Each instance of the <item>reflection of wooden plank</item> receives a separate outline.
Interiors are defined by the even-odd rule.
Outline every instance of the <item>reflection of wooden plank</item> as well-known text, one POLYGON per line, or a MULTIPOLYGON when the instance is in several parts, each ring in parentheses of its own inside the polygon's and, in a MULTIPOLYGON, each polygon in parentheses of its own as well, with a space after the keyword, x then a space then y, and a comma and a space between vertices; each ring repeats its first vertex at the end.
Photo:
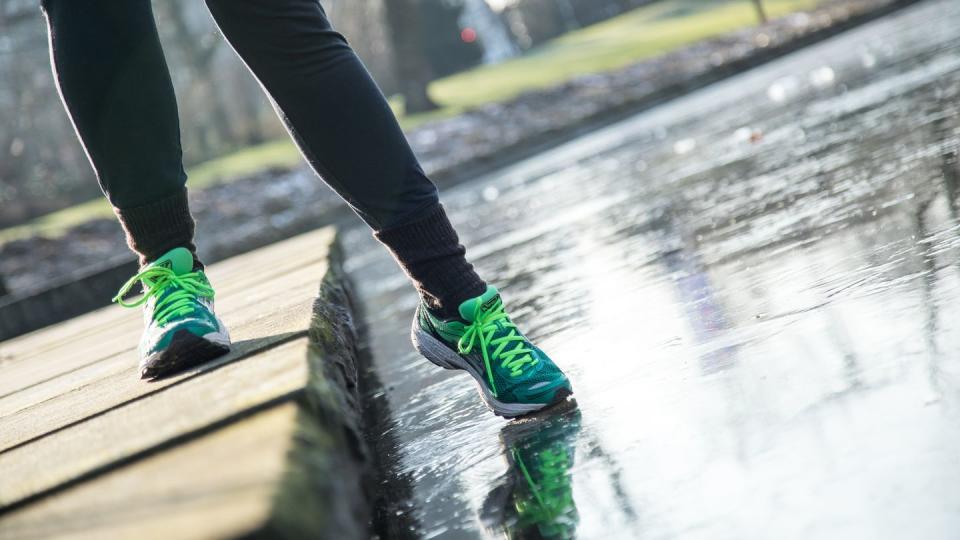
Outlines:
POLYGON ((296 407, 292 403, 278 406, 204 437, 108 474, 91 483, 81 485, 27 507, 0 521, 0 539, 57 538, 95 539, 108 538, 171 538, 182 539, 238 536, 259 527, 267 518, 278 478, 283 474, 285 460, 295 428, 296 407))
POLYGON ((34 496, 94 472, 106 470, 125 460, 179 438, 191 435, 264 404, 288 398, 306 386, 308 373, 307 358, 308 339, 304 337, 226 365, 208 375, 191 378, 153 394, 90 418, 81 423, 25 445, 0 454, 0 507, 34 496))
MULTIPOLYGON (((52 356, 61 356, 61 370, 66 371, 83 366, 98 358, 104 358, 119 352, 135 349, 137 340, 129 341, 128 333, 138 334, 141 328, 141 319, 132 312, 116 306, 110 306, 63 323, 0 343, 0 373, 18 364, 52 356), (93 358, 75 353, 79 350, 95 353, 93 358)), ((218 306, 225 298, 243 298, 259 284, 310 265, 324 265, 330 240, 334 233, 332 229, 322 229, 210 266, 210 278, 218 292, 218 306)), ((0 376, 0 397, 24 386, 0 376)))

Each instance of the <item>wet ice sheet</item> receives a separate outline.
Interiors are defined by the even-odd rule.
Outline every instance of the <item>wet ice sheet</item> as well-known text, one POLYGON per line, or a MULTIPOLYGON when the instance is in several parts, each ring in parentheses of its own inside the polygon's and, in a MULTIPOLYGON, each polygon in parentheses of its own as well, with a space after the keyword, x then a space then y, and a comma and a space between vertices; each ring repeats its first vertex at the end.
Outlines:
POLYGON ((517 324, 571 374, 580 414, 516 427, 485 412, 468 377, 439 371, 413 352, 407 335, 416 297, 395 265, 361 228, 347 235, 349 266, 365 303, 375 361, 396 418, 391 430, 399 445, 391 454, 414 487, 409 514, 424 537, 471 538, 535 532, 547 537, 636 538, 948 538, 960 531, 960 399, 958 224, 955 207, 960 133, 960 2, 929 2, 600 131, 481 180, 445 192, 443 199, 480 274, 500 287, 517 324))

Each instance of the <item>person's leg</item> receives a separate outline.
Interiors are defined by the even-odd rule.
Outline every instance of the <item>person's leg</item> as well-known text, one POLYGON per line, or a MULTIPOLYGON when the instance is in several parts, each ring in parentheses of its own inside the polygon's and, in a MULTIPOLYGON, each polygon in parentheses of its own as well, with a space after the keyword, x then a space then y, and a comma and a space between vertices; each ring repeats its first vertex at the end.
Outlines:
POLYGON ((496 414, 511 417, 532 412, 565 400, 572 392, 569 381, 549 357, 525 338, 508 317, 497 289, 484 283, 465 259, 465 251, 440 204, 435 186, 426 178, 382 94, 343 37, 332 29, 317 0, 206 0, 224 34, 266 89, 308 161, 374 230, 374 236, 387 246, 417 287, 422 301, 416 312, 411 336, 415 346, 424 356, 441 367, 465 370, 478 381, 482 398, 496 414))
POLYGON ((42 5, 48 24, 52 62, 58 89, 105 194, 113 206, 125 230, 130 247, 139 254, 141 264, 153 261, 174 247, 182 246, 194 251, 193 241, 194 223, 187 206, 185 186, 186 176, 182 166, 178 114, 174 91, 159 40, 149 0, 43 0, 42 5))
POLYGON ((484 293, 486 285, 465 258, 465 251, 438 200, 436 187, 424 174, 383 95, 344 38, 332 28, 317 0, 206 0, 209 8, 224 35, 262 84, 309 163, 373 230, 375 237, 388 247, 429 306, 448 316, 455 314, 460 302, 484 293))
POLYGON ((140 376, 147 378, 166 374, 228 352, 230 341, 226 329, 213 312, 213 291, 196 257, 193 243, 194 223, 188 208, 179 132, 178 114, 174 91, 161 48, 149 0, 44 0, 42 4, 49 28, 52 61, 58 89, 101 184, 126 233, 129 246, 139 255, 142 270, 124 285, 115 301, 129 307, 144 305, 149 315, 140 348, 140 376), (128 302, 121 297, 141 282, 145 293, 138 301, 128 302))

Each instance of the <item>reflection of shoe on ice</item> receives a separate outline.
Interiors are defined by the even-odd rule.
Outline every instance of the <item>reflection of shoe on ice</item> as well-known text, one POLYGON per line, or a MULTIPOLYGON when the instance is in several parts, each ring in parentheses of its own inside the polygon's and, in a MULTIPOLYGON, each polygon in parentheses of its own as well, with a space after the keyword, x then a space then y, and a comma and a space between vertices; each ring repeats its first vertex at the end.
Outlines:
POLYGON ((573 497, 570 470, 573 466, 576 442, 580 427, 580 412, 575 408, 560 415, 539 421, 508 424, 500 433, 509 469, 501 482, 489 494, 483 505, 481 520, 489 530, 501 532, 511 539, 528 538, 561 539, 573 538, 580 518, 573 497))

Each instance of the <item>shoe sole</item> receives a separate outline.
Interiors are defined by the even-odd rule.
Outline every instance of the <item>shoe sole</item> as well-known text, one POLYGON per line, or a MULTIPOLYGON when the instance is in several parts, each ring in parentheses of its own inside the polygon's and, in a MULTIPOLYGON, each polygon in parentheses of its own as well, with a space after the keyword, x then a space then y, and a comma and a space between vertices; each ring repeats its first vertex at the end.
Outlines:
POLYGON ((416 350, 430 362, 444 369, 465 371, 473 377, 482 400, 491 411, 498 416, 505 418, 514 418, 530 414, 552 406, 565 400, 570 394, 563 395, 558 391, 559 398, 549 403, 539 404, 509 403, 499 401, 489 390, 485 384, 485 374, 477 372, 475 368, 443 343, 422 329, 414 322, 411 334, 411 339, 416 350))
POLYGON ((154 379, 196 366, 223 355, 229 352, 231 347, 230 337, 224 326, 220 323, 221 331, 208 333, 201 337, 197 336, 185 329, 177 331, 171 341, 170 346, 163 350, 149 356, 141 362, 140 375, 142 379, 154 379))

